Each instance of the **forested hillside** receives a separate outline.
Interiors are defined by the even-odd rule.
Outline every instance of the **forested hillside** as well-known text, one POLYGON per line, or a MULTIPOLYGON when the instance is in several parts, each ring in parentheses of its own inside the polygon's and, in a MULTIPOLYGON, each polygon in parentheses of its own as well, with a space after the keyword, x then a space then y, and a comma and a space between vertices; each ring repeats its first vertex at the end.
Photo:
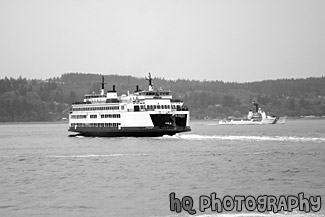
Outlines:
MULTIPOLYGON (((229 116, 245 116, 251 107, 251 101, 257 101, 262 108, 274 115, 282 116, 284 115, 297 117, 314 115, 317 116, 325 116, 325 77, 318 78, 292 79, 270 80, 246 83, 239 83, 216 81, 206 81, 186 80, 182 79, 176 80, 166 80, 163 78, 154 78, 153 81, 155 88, 161 88, 165 90, 172 90, 174 98, 183 98, 190 109, 192 118, 221 118, 229 116)), ((97 74, 90 74, 68 73, 58 77, 45 80, 40 80, 21 78, 4 78, 0 79, 0 121, 53 121, 60 120, 64 117, 68 117, 69 110, 71 103, 82 100, 84 94, 95 92, 99 92, 101 79, 101 75, 97 74)), ((110 90, 114 84, 118 93, 121 94, 134 91, 136 86, 139 85, 141 89, 147 89, 148 83, 144 78, 138 78, 129 76, 109 75, 105 75, 106 90, 110 90)))

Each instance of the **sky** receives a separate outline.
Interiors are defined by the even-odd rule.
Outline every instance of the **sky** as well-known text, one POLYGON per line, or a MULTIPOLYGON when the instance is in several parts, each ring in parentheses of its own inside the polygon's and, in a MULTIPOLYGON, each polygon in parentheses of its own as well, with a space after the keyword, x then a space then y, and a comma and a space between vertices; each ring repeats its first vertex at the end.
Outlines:
POLYGON ((153 77, 162 77, 169 79, 221 80, 235 82, 246 82, 284 78, 300 78, 325 76, 325 0, 320 0, 0 0, 0 78, 8 77, 47 78, 56 77, 69 72, 129 75, 144 78, 150 71, 153 77))

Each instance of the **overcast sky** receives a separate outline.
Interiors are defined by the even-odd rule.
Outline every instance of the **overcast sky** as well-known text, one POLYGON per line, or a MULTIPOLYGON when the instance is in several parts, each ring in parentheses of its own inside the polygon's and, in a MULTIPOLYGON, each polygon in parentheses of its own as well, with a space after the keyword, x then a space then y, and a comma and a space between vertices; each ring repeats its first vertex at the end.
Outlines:
POLYGON ((150 71, 154 77, 164 77, 168 79, 183 78, 187 79, 236 81, 240 82, 282 78, 300 78, 325 76, 325 0, 319 0, 198 0, 35 0, 0 0, 0 78, 6 77, 49 78, 68 72, 78 72, 129 75, 144 77, 150 71))

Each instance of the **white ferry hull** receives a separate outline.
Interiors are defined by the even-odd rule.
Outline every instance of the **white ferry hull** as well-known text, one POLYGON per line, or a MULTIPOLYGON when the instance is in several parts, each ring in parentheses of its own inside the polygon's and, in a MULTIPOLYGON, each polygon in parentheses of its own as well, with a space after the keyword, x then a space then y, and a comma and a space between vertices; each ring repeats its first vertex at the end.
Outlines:
MULTIPOLYGON (((72 132, 76 132, 80 135, 88 136, 101 137, 121 137, 123 136, 128 137, 132 136, 137 137, 147 137, 151 136, 153 137, 167 135, 172 135, 183 132, 191 131, 191 128, 189 126, 189 111, 177 111, 166 114, 167 113, 157 113, 153 111, 146 111, 142 112, 126 112, 114 113, 119 114, 118 118, 113 118, 103 119, 99 118, 95 119, 89 119, 90 115, 86 114, 87 118, 80 120, 82 119, 71 120, 68 131, 72 132), (119 122, 122 124, 110 124, 110 122, 119 122), (92 122, 97 124, 91 124, 92 122)), ((100 116, 99 114, 96 116, 100 116)))

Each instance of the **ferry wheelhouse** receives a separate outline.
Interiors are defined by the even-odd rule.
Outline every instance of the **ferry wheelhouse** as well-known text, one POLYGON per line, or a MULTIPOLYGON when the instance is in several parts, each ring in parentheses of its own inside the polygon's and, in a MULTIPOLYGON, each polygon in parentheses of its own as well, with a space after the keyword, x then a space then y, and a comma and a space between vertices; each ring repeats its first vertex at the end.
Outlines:
POLYGON ((148 90, 139 90, 138 84, 134 94, 125 94, 118 96, 113 84, 113 89, 105 94, 104 85, 104 77, 102 77, 102 88, 100 94, 86 94, 83 102, 78 102, 73 104, 69 115, 69 131, 78 133, 78 135, 91 136, 119 137, 124 136, 133 136, 137 137, 150 136, 154 136, 173 135, 177 133, 185 132, 191 130, 189 125, 190 119, 189 109, 184 105, 182 100, 178 99, 172 99, 171 91, 154 90, 150 73, 149 77, 145 79, 149 81, 149 86, 148 90))

